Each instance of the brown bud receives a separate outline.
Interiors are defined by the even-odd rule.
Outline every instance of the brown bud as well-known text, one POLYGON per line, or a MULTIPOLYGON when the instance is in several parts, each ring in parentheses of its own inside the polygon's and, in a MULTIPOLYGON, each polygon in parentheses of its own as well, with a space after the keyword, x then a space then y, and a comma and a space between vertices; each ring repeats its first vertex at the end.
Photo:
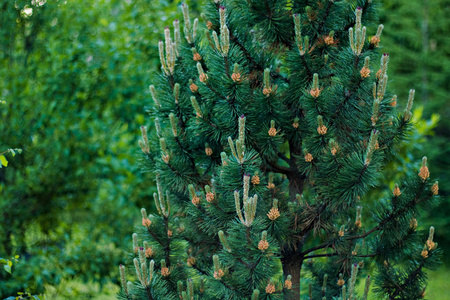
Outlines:
POLYGON ((378 36, 373 36, 370 41, 370 43, 376 47, 380 46, 379 45, 380 39, 378 36))
POLYGON ((277 132, 276 128, 272 128, 274 127, 270 128, 268 132, 269 136, 273 137, 276 136, 277 132))
POLYGON ((401 194, 401 192, 397 184, 395 184, 395 187, 393 191, 393 195, 396 197, 399 197, 401 194))
POLYGON ((270 283, 266 286, 266 292, 267 294, 271 294, 275 292, 275 290, 276 290, 274 285, 270 283))
POLYGON ((269 245, 270 244, 266 241, 268 240, 260 240, 258 244, 258 249, 262 251, 263 251, 267 249, 268 249, 269 245))
POLYGON ((345 233, 345 226, 343 226, 345 225, 341 226, 340 231, 339 229, 338 235, 341 237, 343 237, 345 233))
POLYGON ((410 228, 415 229, 416 229, 418 225, 417 220, 416 218, 412 218, 410 221, 410 228))
POLYGON ((241 74, 239 73, 233 73, 231 76, 232 80, 235 82, 239 82, 241 79, 241 74))
POLYGON ((309 153, 307 153, 304 158, 305 158, 306 163, 307 162, 311 162, 313 160, 313 156, 309 153))
POLYGON ((215 197, 214 193, 210 192, 209 192, 207 193, 206 194, 206 198, 207 202, 211 203, 213 202, 215 197))
POLYGON ((192 267, 193 266, 196 264, 196 258, 191 256, 191 257, 188 258, 187 261, 188 266, 192 267))
POLYGON ((165 267, 161 268, 161 275, 165 277, 169 276, 170 274, 169 268, 165 267))
POLYGON ((337 148, 335 147, 334 146, 331 150, 332 155, 335 156, 337 152, 337 148))
POLYGON ((200 61, 202 58, 200 54, 198 53, 194 53, 193 56, 193 60, 196 61, 200 61))
POLYGON ((332 45, 334 43, 334 39, 333 36, 326 35, 324 38, 324 41, 326 45, 332 45))
POLYGON ((286 281, 285 279, 284 287, 287 289, 291 290, 292 288, 292 281, 287 279, 286 281))
POLYGON ((220 270, 214 272, 214 278, 216 279, 220 279, 222 276, 223 278, 224 272, 222 269, 218 269, 220 270))
POLYGON ((390 105, 390 106, 395 107, 397 104, 397 97, 395 94, 391 100, 390 105))
POLYGON ((371 72, 369 68, 365 67, 363 67, 360 72, 361 76, 362 79, 363 77, 363 79, 368 77, 370 76, 370 72, 371 72))
POLYGON ((321 135, 325 135, 327 132, 327 127, 324 125, 320 126, 317 128, 318 133, 321 135))
POLYGON ((212 148, 208 147, 206 149, 205 147, 205 152, 207 156, 211 156, 213 153, 213 152, 212 148))
POLYGON ((260 180, 259 176, 255 174, 255 175, 252 176, 251 181, 252 184, 256 185, 260 184, 260 180))
POLYGON ((273 221, 274 220, 276 220, 279 216, 280 218, 280 214, 278 208, 272 207, 268 214, 267 215, 269 219, 273 221))
POLYGON ((429 250, 434 250, 436 247, 435 241, 434 243, 432 240, 428 239, 426 243, 427 243, 427 246, 429 250))
POLYGON ((438 195, 439 189, 438 182, 436 181, 431 188, 431 191, 434 196, 438 195))
POLYGON ((151 220, 147 218, 143 218, 142 221, 142 225, 145 227, 150 227, 151 223, 152 223, 151 220))
POLYGON ((379 79, 380 79, 381 73, 382 72, 381 69, 379 69, 376 74, 376 78, 379 79))
POLYGON ((199 78, 200 82, 205 83, 207 82, 208 77, 205 73, 201 73, 203 74, 200 74, 199 78))
POLYGON ((193 205, 198 206, 200 202, 200 198, 198 196, 194 196, 191 200, 192 204, 195 204, 193 205))
POLYGON ((270 87, 265 87, 263 90, 263 94, 267 96, 269 96, 272 91, 272 88, 270 87))
POLYGON ((147 248, 145 251, 145 256, 148 258, 152 257, 154 254, 153 249, 151 248, 147 248))
POLYGON ((315 98, 319 97, 320 93, 321 93, 321 89, 317 88, 312 89, 310 91, 310 95, 315 98))
POLYGON ((428 251, 425 249, 423 249, 421 253, 421 255, 423 258, 427 258, 428 256, 428 251))
POLYGON ((430 175, 430 173, 427 166, 422 166, 420 170, 418 175, 424 180, 428 179, 430 175))
POLYGON ((196 93, 198 90, 198 86, 196 84, 192 83, 190 86, 190 88, 191 92, 196 93))

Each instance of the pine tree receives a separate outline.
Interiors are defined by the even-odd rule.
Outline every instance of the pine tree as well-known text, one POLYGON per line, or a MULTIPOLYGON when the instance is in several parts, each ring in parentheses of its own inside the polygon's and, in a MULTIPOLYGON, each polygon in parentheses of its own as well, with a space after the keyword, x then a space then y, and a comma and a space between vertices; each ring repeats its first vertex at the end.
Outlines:
POLYGON ((379 47, 383 25, 368 39, 365 26, 376 24, 377 6, 371 0, 345 1, 301 1, 217 0, 206 4, 202 18, 207 28, 203 29, 197 18, 191 23, 187 5, 182 5, 184 19, 183 40, 179 20, 174 21, 174 33, 165 27, 165 42, 159 41, 162 74, 149 89, 155 104, 148 110, 155 123, 154 134, 148 135, 146 127, 142 127, 142 167, 155 174, 157 187, 154 198, 157 214, 149 214, 142 208, 142 224, 133 235, 133 248, 129 256, 129 268, 120 265, 122 286, 119 299, 300 299, 300 291, 309 299, 366 299, 372 282, 373 290, 380 298, 399 299, 419 299, 424 297, 426 282, 425 269, 435 267, 439 262, 439 249, 433 240, 434 228, 430 229, 428 239, 417 229, 417 217, 438 202, 438 183, 431 181, 425 156, 419 170, 411 170, 409 176, 391 188, 383 177, 383 167, 395 155, 396 147, 406 138, 411 125, 414 90, 410 91, 405 110, 397 110, 397 98, 388 88, 388 54, 380 54, 379 47), (365 291, 358 292, 357 283, 365 277, 365 291))

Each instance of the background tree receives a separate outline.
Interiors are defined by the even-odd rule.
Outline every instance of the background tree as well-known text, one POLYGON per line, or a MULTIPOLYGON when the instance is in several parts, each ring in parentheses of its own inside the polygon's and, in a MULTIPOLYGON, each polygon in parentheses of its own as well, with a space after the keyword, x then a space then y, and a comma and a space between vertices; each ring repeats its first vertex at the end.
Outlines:
POLYGON ((142 126, 143 169, 155 172, 158 192, 153 195, 159 215, 142 213, 142 226, 133 237, 132 268, 137 277, 135 283, 127 282, 125 268, 120 266, 122 284, 121 299, 199 298, 204 299, 300 299, 300 282, 310 282, 309 298, 314 299, 327 298, 354 299, 358 271, 367 276, 363 299, 367 298, 373 270, 377 270, 374 282, 379 296, 394 299, 421 299, 425 288, 425 269, 435 267, 440 259, 432 226, 427 239, 416 230, 416 222, 422 211, 437 203, 438 184, 430 182, 426 156, 422 161, 422 166, 413 171, 391 190, 382 176, 384 166, 394 158, 411 125, 414 90, 402 102, 404 109, 397 110, 398 97, 388 90, 388 55, 378 51, 383 25, 371 35, 364 25, 373 25, 376 20, 376 10, 373 1, 308 3, 304 2, 217 1, 208 3, 203 18, 207 29, 201 34, 198 20, 190 21, 187 5, 183 6, 184 21, 183 40, 179 22, 175 20, 173 38, 169 28, 165 28, 165 42, 158 43, 163 74, 151 91, 155 106, 150 111, 155 118, 155 134, 148 138, 146 128, 142 126), (159 143, 160 156, 153 155, 159 143))
POLYGON ((21 258, 13 268, 18 268, 10 275, 4 272, 0 273, 0 298, 6 297, 25 290, 35 293, 43 293, 46 285, 56 285, 71 278, 105 284, 111 280, 114 263, 119 261, 122 245, 130 240, 123 224, 132 224, 131 213, 133 204, 149 200, 146 190, 152 191, 153 186, 144 184, 137 168, 135 151, 132 147, 140 123, 144 122, 142 107, 149 97, 147 83, 158 59, 157 47, 142 37, 153 37, 163 26, 163 20, 152 11, 157 8, 172 17, 178 2, 135 1, 131 3, 120 1, 27 1, 4 1, 0 5, 0 82, 1 100, 7 104, 1 105, 0 140, 0 152, 12 148, 23 148, 23 154, 14 158, 7 167, 0 170, 0 257, 8 258, 19 254, 21 258))
MULTIPOLYGON (((440 120, 433 134, 428 137, 428 142, 419 143, 414 146, 418 148, 403 159, 403 165, 409 165, 413 164, 411 157, 420 155, 419 152, 427 153, 430 160, 430 165, 440 182, 445 183, 449 182, 449 165, 448 154, 450 134, 448 130, 449 126, 448 122, 450 114, 450 104, 447 88, 450 79, 448 70, 450 66, 450 56, 446 49, 450 47, 446 32, 449 27, 449 20, 445 17, 449 12, 450 7, 448 1, 391 1, 385 0, 383 4, 383 9, 379 19, 386 27, 392 29, 385 32, 384 36, 383 51, 389 52, 392 57, 402 57, 398 60, 392 60, 390 66, 391 73, 396 75, 393 82, 397 88, 399 97, 406 97, 409 86, 415 86, 419 103, 424 106, 424 117, 429 118, 432 113, 440 115, 440 120)), ((433 223, 441 228, 445 228, 449 226, 448 210, 450 202, 448 184, 441 184, 442 205, 430 211, 426 219, 427 224, 433 223)), ((445 231, 436 233, 441 245, 447 250, 450 246, 450 241, 445 231)), ((448 262, 445 255, 444 259, 448 262)))

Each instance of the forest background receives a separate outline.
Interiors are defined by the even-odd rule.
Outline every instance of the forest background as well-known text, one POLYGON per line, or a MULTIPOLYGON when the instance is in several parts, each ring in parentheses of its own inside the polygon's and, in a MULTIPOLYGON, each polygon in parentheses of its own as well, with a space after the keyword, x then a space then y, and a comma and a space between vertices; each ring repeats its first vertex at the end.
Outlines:
MULTIPOLYGON (((11 148, 22 148, 22 153, 13 157, 11 152, 4 155, 9 165, 0 169, 0 258, 11 261, 13 270, 0 269, 0 300, 21 292, 45 295, 47 299, 113 299, 118 289, 118 264, 122 262, 124 250, 130 248, 133 226, 140 222, 140 208, 153 206, 152 194, 155 188, 149 174, 141 173, 138 166, 140 125, 153 127, 152 122, 146 115, 144 107, 152 104, 148 88, 159 71, 157 41, 163 37, 163 29, 181 16, 180 1, 128 0, 28 0, 4 1, 0 5, 0 101, 0 153, 11 148)), ((447 90, 450 82, 450 0, 381 0, 381 22, 385 27, 383 34, 383 51, 390 54, 390 72, 394 89, 405 104, 410 87, 416 89, 414 117, 416 121, 415 129, 406 146, 398 155, 400 165, 398 173, 414 167, 423 155, 427 155, 432 176, 439 178, 442 204, 418 224, 424 229, 433 224, 436 228, 436 239, 445 252, 443 267, 430 274, 429 299, 446 299, 447 278, 450 274, 450 115, 450 97, 447 90)), ((203 1, 188 1, 192 14, 199 16, 203 1)))

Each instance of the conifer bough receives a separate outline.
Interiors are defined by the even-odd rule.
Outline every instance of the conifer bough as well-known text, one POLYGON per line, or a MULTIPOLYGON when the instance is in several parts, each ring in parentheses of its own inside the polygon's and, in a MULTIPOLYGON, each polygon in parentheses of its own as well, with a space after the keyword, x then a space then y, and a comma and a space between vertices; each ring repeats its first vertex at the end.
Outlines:
POLYGON ((157 188, 154 198, 157 213, 149 215, 142 209, 142 224, 133 235, 133 245, 127 268, 120 266, 122 287, 119 299, 296 299, 338 299, 367 299, 369 290, 381 299, 419 299, 424 297, 426 284, 424 269, 433 268, 439 263, 439 254, 432 226, 427 240, 416 228, 420 213, 438 203, 438 182, 431 183, 425 157, 419 170, 413 170, 391 190, 383 175, 384 168, 410 129, 414 94, 412 89, 407 101, 398 100, 406 109, 397 110, 397 98, 388 88, 388 54, 379 53, 383 25, 375 33, 365 27, 375 25, 376 6, 371 0, 309 2, 303 1, 215 0, 207 3, 201 20, 191 21, 187 5, 183 3, 184 29, 175 19, 173 36, 168 26, 164 31, 166 40, 159 43, 162 74, 149 89, 155 105, 148 109, 156 125, 149 137, 144 126, 141 141, 143 170, 155 173, 157 188), (359 280, 365 280, 364 292, 356 288, 359 280))

